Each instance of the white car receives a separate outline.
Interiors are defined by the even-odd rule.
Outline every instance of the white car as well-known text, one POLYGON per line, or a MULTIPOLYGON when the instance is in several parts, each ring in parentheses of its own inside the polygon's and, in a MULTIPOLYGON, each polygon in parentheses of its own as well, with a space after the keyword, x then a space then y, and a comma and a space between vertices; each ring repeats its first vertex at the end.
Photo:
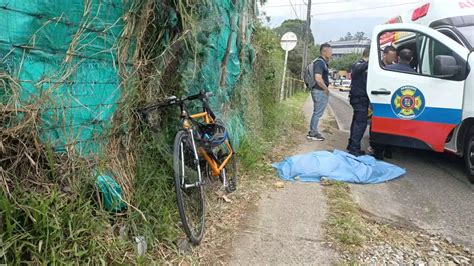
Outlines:
POLYGON ((351 87, 351 80, 343 80, 341 83, 340 88, 339 86, 339 91, 350 91, 351 87))

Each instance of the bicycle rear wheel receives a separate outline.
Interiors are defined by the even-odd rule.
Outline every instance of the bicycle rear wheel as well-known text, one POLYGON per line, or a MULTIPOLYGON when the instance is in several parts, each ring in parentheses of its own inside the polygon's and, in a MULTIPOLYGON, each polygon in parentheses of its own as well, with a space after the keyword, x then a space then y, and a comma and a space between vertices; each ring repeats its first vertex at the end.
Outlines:
POLYGON ((176 134, 173 150, 173 163, 175 178, 175 187, 176 191, 178 208, 183 228, 188 238, 193 245, 198 245, 202 239, 204 233, 205 221, 205 212, 204 193, 200 169, 199 161, 196 157, 196 152, 193 140, 191 135, 188 131, 182 130, 176 134))

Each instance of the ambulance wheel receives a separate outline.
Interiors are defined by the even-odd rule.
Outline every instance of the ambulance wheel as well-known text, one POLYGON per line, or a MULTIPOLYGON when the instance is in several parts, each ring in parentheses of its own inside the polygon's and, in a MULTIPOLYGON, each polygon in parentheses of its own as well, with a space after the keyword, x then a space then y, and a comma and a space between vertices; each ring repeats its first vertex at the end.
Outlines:
POLYGON ((468 178, 469 178, 470 182, 474 184, 474 129, 473 127, 470 131, 466 140, 464 156, 465 160, 466 169, 468 178))

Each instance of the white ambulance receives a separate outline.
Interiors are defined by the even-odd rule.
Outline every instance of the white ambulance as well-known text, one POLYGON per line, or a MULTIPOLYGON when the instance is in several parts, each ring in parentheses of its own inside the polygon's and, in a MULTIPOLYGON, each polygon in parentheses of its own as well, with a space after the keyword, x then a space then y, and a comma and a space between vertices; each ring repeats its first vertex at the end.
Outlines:
POLYGON ((406 14, 391 20, 386 24, 375 27, 372 40, 367 89, 372 104, 373 112, 370 141, 374 148, 389 145, 432 150, 438 152, 450 151, 465 158, 466 169, 470 181, 474 183, 474 0, 433 0, 406 14), (397 50, 410 49, 414 54, 411 64, 412 71, 401 71, 387 69, 382 62, 383 53, 381 51, 388 45, 394 46, 397 50))

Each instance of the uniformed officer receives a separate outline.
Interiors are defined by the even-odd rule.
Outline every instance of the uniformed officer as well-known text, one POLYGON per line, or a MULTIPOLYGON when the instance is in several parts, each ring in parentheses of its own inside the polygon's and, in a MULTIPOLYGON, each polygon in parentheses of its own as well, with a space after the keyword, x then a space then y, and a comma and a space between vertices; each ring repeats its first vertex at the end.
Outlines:
MULTIPOLYGON (((374 143, 370 143, 369 150, 369 151, 376 159, 383 160, 385 156, 386 157, 388 158, 392 158, 392 147, 388 145, 379 144, 374 143)), ((394 46, 388 45, 390 46, 385 47, 383 51, 383 58, 381 62, 382 66, 382 67, 386 68, 389 66, 398 62, 398 54, 396 49, 394 46)))
POLYGON ((367 92, 367 79, 368 61, 370 53, 370 47, 363 50, 362 58, 352 66, 352 81, 350 95, 350 103, 354 111, 351 127, 349 143, 347 147, 348 152, 356 156, 365 155, 365 152, 361 150, 361 141, 366 130, 368 122, 367 118, 370 101, 367 92))

